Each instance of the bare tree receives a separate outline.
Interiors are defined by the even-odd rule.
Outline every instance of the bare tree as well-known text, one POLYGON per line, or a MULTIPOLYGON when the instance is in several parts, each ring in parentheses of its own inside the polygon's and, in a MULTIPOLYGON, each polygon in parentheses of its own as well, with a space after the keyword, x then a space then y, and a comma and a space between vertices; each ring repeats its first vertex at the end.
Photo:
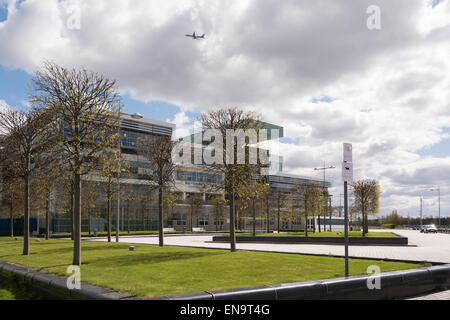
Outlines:
MULTIPOLYGON (((214 206, 214 216, 216 228, 216 231, 220 230, 219 229, 219 222, 223 221, 224 215, 223 210, 226 204, 227 204, 227 200, 224 199, 220 196, 215 196, 212 202, 213 202, 214 206)), ((220 229, 222 229, 222 224, 220 224, 220 229)))
POLYGON ((261 123, 258 116, 252 112, 247 112, 234 108, 231 108, 208 112, 201 115, 201 120, 202 126, 204 130, 215 130, 221 133, 221 140, 222 150, 213 150, 216 154, 221 155, 221 161, 203 164, 210 170, 223 177, 223 180, 219 183, 221 190, 224 190, 226 197, 229 202, 230 230, 230 251, 235 253, 236 249, 235 220, 235 204, 237 195, 236 191, 239 186, 248 183, 254 175, 259 174, 259 166, 249 163, 248 159, 249 155, 249 148, 246 144, 245 161, 244 165, 237 160, 238 147, 233 136, 232 141, 227 141, 227 130, 241 130, 244 132, 252 131, 258 133, 261 128, 261 123), (225 148, 228 142, 232 148, 225 148))
POLYGON ((281 230, 281 219, 282 211, 281 213, 282 207, 286 199, 286 195, 285 194, 281 192, 276 190, 277 191, 272 191, 272 198, 275 198, 277 207, 277 226, 278 234, 281 230))
POLYGON ((308 237, 308 218, 311 214, 314 220, 316 214, 320 214, 321 209, 323 201, 323 193, 322 189, 315 185, 306 184, 304 185, 297 185, 294 189, 294 194, 300 198, 301 198, 304 204, 305 226, 305 236, 308 237))
MULTIPOLYGON (((107 206, 107 221, 108 227, 107 234, 108 242, 111 242, 112 224, 112 212, 111 214, 112 206, 112 202, 114 194, 118 195, 119 191, 119 185, 118 176, 122 171, 126 171, 128 167, 128 162, 124 161, 119 150, 106 150, 99 156, 100 160, 100 170, 99 170, 102 180, 100 184, 103 188, 106 194, 107 206)), ((118 229, 116 232, 120 232, 118 229)))
POLYGON ((253 179, 247 184, 241 184, 236 188, 237 195, 240 200, 240 210, 245 210, 251 208, 253 220, 253 236, 256 236, 256 230, 257 206, 257 202, 261 199, 267 194, 269 190, 267 186, 263 180, 259 179, 253 179))
POLYGON ((379 183, 375 180, 371 179, 363 179, 354 182, 350 185, 353 189, 355 199, 354 204, 355 208, 361 212, 362 216, 362 235, 365 236, 368 232, 368 214, 375 214, 379 212, 379 199, 381 191, 379 183))
POLYGON ((178 193, 172 191, 168 191, 165 196, 164 199, 164 206, 167 211, 167 216, 168 220, 173 220, 174 218, 175 212, 175 208, 178 204, 182 198, 178 193))
POLYGON ((193 231, 194 225, 193 220, 194 222, 194 217, 198 222, 198 218, 200 213, 200 208, 202 207, 203 203, 203 199, 199 198, 194 195, 190 196, 188 193, 186 201, 189 205, 190 211, 190 229, 192 233, 193 231))
POLYGON ((50 237, 50 202, 52 194, 56 187, 62 180, 61 174, 61 170, 60 162, 54 161, 51 165, 41 168, 36 172, 34 185, 35 185, 34 191, 37 204, 41 209, 43 206, 45 213, 45 231, 46 229, 45 238, 47 241, 50 237))
POLYGON ((171 137, 167 136, 152 136, 138 141, 139 154, 143 156, 148 161, 150 169, 145 178, 149 183, 150 187, 158 189, 158 218, 159 240, 159 245, 164 246, 163 224, 164 220, 163 207, 163 199, 164 192, 169 192, 170 187, 174 185, 174 175, 177 165, 172 159, 172 153, 177 142, 171 140, 171 137))
POLYGON ((34 95, 30 98, 37 108, 43 110, 52 117, 52 130, 59 135, 61 142, 59 146, 73 177, 74 185, 74 246, 73 265, 81 265, 81 184, 82 176, 86 175, 97 166, 99 153, 117 145, 119 127, 120 99, 116 86, 116 82, 110 80, 99 74, 85 70, 67 69, 50 62, 46 62, 41 69, 36 72, 33 81, 34 95))
POLYGON ((6 206, 8 210, 9 214, 9 233, 10 237, 14 237, 14 220, 15 216, 14 207, 15 203, 23 200, 21 179, 17 178, 13 170, 8 166, 7 162, 1 160, 7 158, 7 153, 5 149, 1 148, 0 151, 0 171, 1 169, 0 178, 1 179, 0 186, 0 192, 2 196, 2 205, 6 206))
POLYGON ((54 143, 47 130, 48 120, 45 113, 36 111, 29 112, 10 109, 0 111, 0 136, 4 149, 8 152, 8 156, 4 160, 13 171, 17 177, 23 178, 24 186, 24 238, 23 255, 29 255, 30 251, 29 245, 30 201, 30 180, 32 175, 40 165, 44 164, 47 158, 44 150, 54 143))

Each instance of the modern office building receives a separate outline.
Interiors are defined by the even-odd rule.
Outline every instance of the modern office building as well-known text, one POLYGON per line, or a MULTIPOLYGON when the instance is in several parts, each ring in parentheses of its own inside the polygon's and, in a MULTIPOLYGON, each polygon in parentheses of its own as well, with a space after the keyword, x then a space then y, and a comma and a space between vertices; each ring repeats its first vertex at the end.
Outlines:
MULTIPOLYGON (((155 135, 172 137, 176 128, 174 124, 144 118, 138 114, 122 114, 120 135, 121 139, 121 153, 124 159, 128 161, 130 170, 120 175, 120 227, 122 231, 157 230, 158 213, 156 191, 149 183, 146 178, 151 169, 143 156, 139 154, 138 145, 139 139, 155 135)), ((175 183, 172 191, 177 198, 176 204, 166 204, 164 227, 179 230, 197 228, 202 228, 206 230, 225 230, 229 228, 229 209, 224 200, 223 189, 210 187, 222 183, 223 176, 208 171, 206 167, 201 165, 186 164, 177 168, 174 179, 175 183)), ((82 214, 82 232, 106 231, 106 199, 101 177, 94 174, 84 178, 83 187, 86 193, 88 188, 92 195, 86 197, 85 203, 82 214)), ((269 186, 274 190, 284 193, 290 193, 293 187, 300 184, 314 184, 325 189, 329 187, 330 183, 311 178, 288 174, 283 172, 283 157, 273 154, 268 149, 269 171, 267 178, 269 186)), ((52 218, 51 225, 53 232, 71 232, 71 220, 66 200, 56 196, 51 199, 50 205, 52 218)), ((254 221, 237 210, 237 214, 240 228, 251 229, 254 221)), ((282 229, 301 229, 305 223, 300 219, 282 222, 282 229)), ((269 129, 267 140, 271 140, 270 130, 274 129, 278 130, 277 138, 283 137, 284 131, 282 127, 264 123, 265 128, 269 129)), ((117 201, 112 201, 112 210, 113 228, 116 224, 117 201)), ((35 210, 32 214, 38 218, 38 225, 44 226, 43 218, 44 214, 35 210)), ((264 231, 267 227, 265 219, 258 219, 257 223, 264 231)), ((276 219, 272 219, 270 229, 278 229, 276 219)))

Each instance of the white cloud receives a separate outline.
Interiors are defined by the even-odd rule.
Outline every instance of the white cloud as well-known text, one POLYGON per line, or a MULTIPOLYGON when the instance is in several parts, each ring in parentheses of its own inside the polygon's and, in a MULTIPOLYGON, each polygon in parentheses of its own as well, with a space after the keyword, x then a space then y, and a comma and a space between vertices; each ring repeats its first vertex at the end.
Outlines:
MULTIPOLYGON (((192 123, 184 111, 202 111, 212 108, 234 106, 257 109, 266 120, 285 126, 287 138, 300 139, 300 145, 282 144, 287 170, 308 175, 314 174, 311 169, 325 162, 339 167, 328 176, 336 181, 335 193, 339 194, 342 141, 354 142, 355 169, 357 177, 374 176, 381 181, 384 191, 382 209, 386 213, 394 208, 411 211, 417 206, 414 195, 409 195, 410 203, 404 199, 410 187, 404 183, 447 184, 447 178, 431 168, 443 166, 449 159, 422 158, 416 152, 445 138, 442 128, 450 125, 450 59, 450 1, 443 1, 433 9, 430 1, 414 0, 378 0, 377 5, 381 7, 382 28, 379 32, 366 29, 366 8, 374 2, 370 0, 351 1, 237 0, 224 2, 219 0, 145 1, 100 0, 89 1, 28 0, 9 13, 8 20, 0 24, 0 64, 32 71, 46 58, 67 66, 84 66, 103 73, 118 80, 121 90, 142 101, 161 100, 179 105, 184 109, 171 120, 179 125, 181 136, 190 133, 188 126, 192 123), (81 6, 81 30, 68 30, 66 26, 67 15, 64 4, 77 4, 81 6), (193 41, 183 36, 194 31, 207 34, 205 41, 193 41), (318 97, 332 97, 334 101, 313 101, 318 97)), ((7 0, 12 8, 15 1, 7 0)))
POLYGON ((176 113, 173 119, 168 119, 165 121, 172 123, 176 125, 176 130, 175 134, 176 138, 182 138, 188 136, 193 133, 192 132, 192 120, 187 116, 185 112, 176 113))
POLYGON ((1 99, 0 100, 0 111, 3 110, 10 108, 10 107, 6 102, 5 100, 1 99))

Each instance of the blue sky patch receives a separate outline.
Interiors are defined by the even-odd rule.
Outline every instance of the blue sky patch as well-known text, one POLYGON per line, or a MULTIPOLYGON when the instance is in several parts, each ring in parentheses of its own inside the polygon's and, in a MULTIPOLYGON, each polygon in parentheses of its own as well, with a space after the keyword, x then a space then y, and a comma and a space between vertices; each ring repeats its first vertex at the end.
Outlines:
MULTIPOLYGON (((134 99, 129 95, 127 94, 122 96, 122 103, 125 105, 124 112, 130 114, 139 113, 146 118, 162 121, 173 120, 175 114, 181 112, 181 107, 162 101, 153 101, 146 103, 134 99)), ((185 112, 187 116, 191 119, 195 119, 201 115, 199 113, 185 112)))
POLYGON ((433 0, 431 5, 432 5, 433 8, 437 6, 442 0, 433 0))
POLYGON ((325 95, 321 95, 323 96, 317 97, 312 98, 311 102, 315 104, 322 103, 330 103, 334 101, 334 99, 328 96, 325 95))
POLYGON ((20 108, 24 108, 22 102, 28 99, 29 90, 27 84, 27 83, 31 81, 32 76, 23 71, 19 70, 15 70, 7 69, 0 65, 0 98, 6 101, 11 107, 20 108))
MULTIPOLYGON (((29 89, 27 83, 31 82, 33 76, 24 71, 8 69, 0 65, 0 100, 5 100, 7 104, 15 108, 24 109, 27 107, 23 104, 28 100, 29 89)), ((173 120, 174 116, 181 111, 181 107, 162 101, 153 101, 146 103, 133 99, 130 95, 126 94, 122 96, 122 102, 125 106, 124 112, 132 114, 139 113, 148 118, 161 121, 173 120)), ((200 113, 186 112, 185 113, 192 121, 199 117, 200 113)))
POLYGON ((0 4, 0 23, 7 20, 8 14, 7 8, 6 4, 0 4))
MULTIPOLYGON (((450 138, 447 138, 432 146, 423 148, 417 152, 420 156, 431 156, 439 158, 443 158, 450 157, 450 138)), ((450 127, 448 127, 443 129, 443 133, 450 134, 450 127)))

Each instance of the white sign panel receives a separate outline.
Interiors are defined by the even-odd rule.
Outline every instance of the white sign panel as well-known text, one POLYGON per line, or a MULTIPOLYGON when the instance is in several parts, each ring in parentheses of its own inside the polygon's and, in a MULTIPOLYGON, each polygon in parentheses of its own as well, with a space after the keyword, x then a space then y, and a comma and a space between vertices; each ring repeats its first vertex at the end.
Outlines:
POLYGON ((353 182, 353 164, 344 162, 343 164, 342 171, 342 177, 344 182, 353 182))
POLYGON ((354 162, 352 160, 352 144, 348 143, 344 143, 344 147, 343 151, 344 159, 343 157, 344 162, 350 163, 354 162))

